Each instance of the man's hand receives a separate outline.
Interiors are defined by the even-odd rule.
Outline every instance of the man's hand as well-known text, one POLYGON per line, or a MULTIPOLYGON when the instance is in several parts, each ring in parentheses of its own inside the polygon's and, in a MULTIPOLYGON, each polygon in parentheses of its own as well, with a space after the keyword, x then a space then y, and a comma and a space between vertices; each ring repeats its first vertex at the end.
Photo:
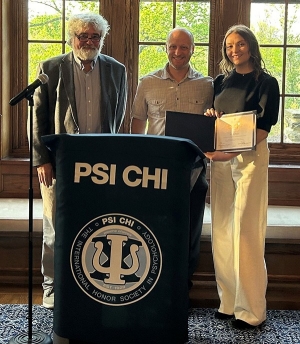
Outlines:
POLYGON ((141 120, 136 118, 132 118, 131 123, 131 134, 145 134, 146 127, 147 121, 145 120, 141 120))
POLYGON ((40 183, 48 187, 51 186, 52 186, 52 181, 54 177, 53 168, 51 163, 47 163, 37 167, 38 178, 40 183))

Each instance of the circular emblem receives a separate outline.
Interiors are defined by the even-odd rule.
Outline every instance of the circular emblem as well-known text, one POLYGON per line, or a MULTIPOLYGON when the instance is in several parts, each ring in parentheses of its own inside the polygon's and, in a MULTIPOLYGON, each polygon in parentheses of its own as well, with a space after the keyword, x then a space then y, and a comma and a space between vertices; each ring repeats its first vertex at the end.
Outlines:
POLYGON ((162 264, 162 256, 159 244, 150 229, 137 219, 127 215, 121 214, 107 214, 98 217, 89 222, 80 230, 73 243, 70 258, 71 267, 74 278, 81 289, 90 297, 96 301, 107 305, 116 306, 121 306, 136 302, 147 295, 154 287, 158 280, 161 272, 162 264))

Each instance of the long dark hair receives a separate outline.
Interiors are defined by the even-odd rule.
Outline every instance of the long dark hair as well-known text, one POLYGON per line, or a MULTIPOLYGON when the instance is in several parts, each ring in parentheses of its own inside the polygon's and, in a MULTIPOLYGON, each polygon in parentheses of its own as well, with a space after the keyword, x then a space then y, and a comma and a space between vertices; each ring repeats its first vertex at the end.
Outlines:
POLYGON ((241 24, 237 24, 229 28, 225 35, 223 40, 221 54, 222 52, 222 59, 219 65, 222 73, 225 75, 225 80, 229 76, 230 72, 234 69, 234 65, 229 59, 226 53, 226 40, 229 35, 233 33, 236 33, 243 37, 244 40, 248 43, 250 52, 250 60, 253 66, 255 74, 256 80, 263 71, 269 73, 266 68, 260 52, 259 44, 255 36, 251 30, 246 26, 241 24))

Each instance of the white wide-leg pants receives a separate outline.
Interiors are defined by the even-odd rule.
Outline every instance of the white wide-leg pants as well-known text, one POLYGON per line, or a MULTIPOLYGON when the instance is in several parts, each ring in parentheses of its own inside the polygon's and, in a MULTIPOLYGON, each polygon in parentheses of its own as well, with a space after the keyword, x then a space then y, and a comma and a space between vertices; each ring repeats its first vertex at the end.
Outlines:
POLYGON ((268 174, 269 152, 266 139, 257 145, 256 151, 244 152, 228 162, 211 162, 211 203, 212 225, 212 243, 215 272, 220 304, 219 311, 228 314, 234 314, 236 319, 240 319, 254 326, 258 325, 266 319, 266 302, 267 274, 264 257, 265 249, 265 238, 267 222, 268 190, 268 174))

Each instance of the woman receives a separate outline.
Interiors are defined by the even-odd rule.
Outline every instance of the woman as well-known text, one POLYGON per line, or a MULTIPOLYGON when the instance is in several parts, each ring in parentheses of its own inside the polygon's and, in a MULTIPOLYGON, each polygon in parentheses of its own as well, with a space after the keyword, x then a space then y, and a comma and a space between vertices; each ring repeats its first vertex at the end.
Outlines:
POLYGON ((264 257, 265 237, 267 222, 268 190, 268 174, 269 152, 267 144, 267 138, 272 126, 276 124, 278 118, 279 102, 279 89, 277 80, 268 73, 264 65, 256 38, 249 28, 243 25, 235 25, 228 30, 223 41, 222 50, 222 60, 220 64, 222 74, 216 77, 214 84, 214 108, 207 110, 206 115, 219 117, 224 114, 257 110, 257 142, 255 150, 240 152, 227 152, 218 151, 206 153, 207 158, 211 159, 211 185, 212 243, 215 272, 220 303, 219 309, 214 316, 219 319, 233 319, 232 324, 235 328, 251 328, 262 324, 266 318, 266 299, 267 275, 264 257))

